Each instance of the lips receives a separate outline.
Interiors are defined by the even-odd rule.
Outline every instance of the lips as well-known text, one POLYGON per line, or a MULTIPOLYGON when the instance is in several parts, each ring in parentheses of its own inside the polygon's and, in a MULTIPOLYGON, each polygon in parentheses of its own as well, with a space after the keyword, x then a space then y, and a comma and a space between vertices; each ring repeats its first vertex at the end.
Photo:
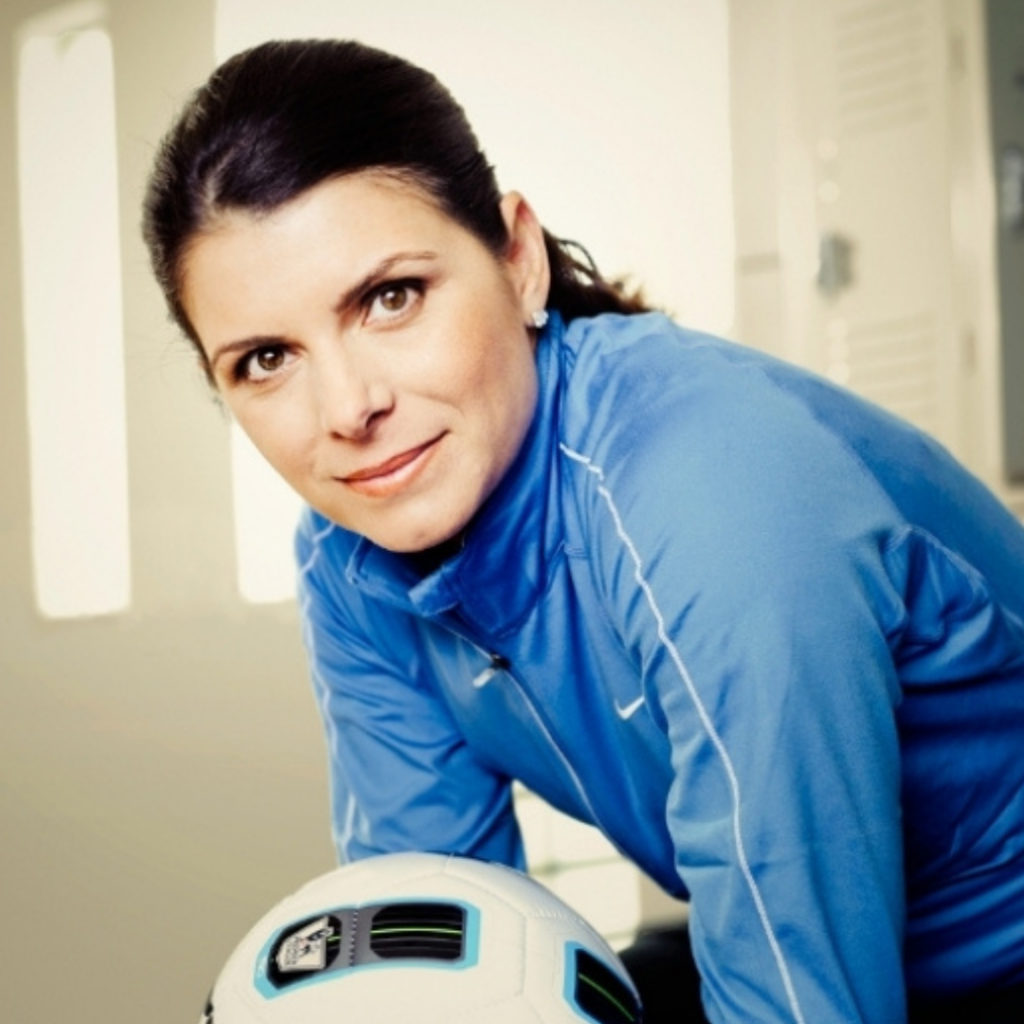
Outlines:
POLYGON ((422 444, 403 452, 383 462, 356 470, 341 478, 341 482, 364 494, 378 496, 383 496, 394 492, 406 486, 426 463, 443 434, 422 444))

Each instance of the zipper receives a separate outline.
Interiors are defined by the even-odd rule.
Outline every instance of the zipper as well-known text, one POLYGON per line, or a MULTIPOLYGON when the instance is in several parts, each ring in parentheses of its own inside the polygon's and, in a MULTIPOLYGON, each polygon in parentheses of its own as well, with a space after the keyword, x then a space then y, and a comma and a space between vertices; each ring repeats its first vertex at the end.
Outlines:
POLYGON ((484 657, 488 659, 488 665, 472 679, 473 688, 482 689, 498 672, 503 672, 517 690, 531 717, 539 728, 550 749, 554 751, 563 768, 573 783, 582 804, 589 813, 591 821, 610 839, 611 834, 604 826, 591 803, 576 771, 558 744, 537 708, 535 701, 523 684, 512 671, 512 663, 507 657, 497 652, 489 651, 457 630, 452 629, 446 624, 444 628, 457 638, 470 645, 484 657))
POLYGON ((481 689, 489 683, 494 676, 501 672, 507 672, 511 667, 509 660, 502 655, 495 653, 489 653, 490 663, 471 680, 474 689, 481 689))

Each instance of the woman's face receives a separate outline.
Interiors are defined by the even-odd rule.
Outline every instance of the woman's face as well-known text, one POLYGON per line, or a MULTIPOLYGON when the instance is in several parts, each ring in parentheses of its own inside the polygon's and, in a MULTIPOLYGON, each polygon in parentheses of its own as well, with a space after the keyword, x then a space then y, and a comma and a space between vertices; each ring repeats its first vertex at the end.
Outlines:
POLYGON ((378 173, 365 173, 325 181, 267 216, 227 211, 188 250, 183 267, 183 300, 224 401, 261 453, 311 506, 337 523, 395 551, 422 551, 457 535, 497 485, 516 455, 533 415, 538 395, 532 336, 526 322, 547 300, 548 270, 540 227, 524 199, 511 193, 501 203, 511 240, 506 258, 498 260, 477 238, 452 220, 419 187, 378 173))

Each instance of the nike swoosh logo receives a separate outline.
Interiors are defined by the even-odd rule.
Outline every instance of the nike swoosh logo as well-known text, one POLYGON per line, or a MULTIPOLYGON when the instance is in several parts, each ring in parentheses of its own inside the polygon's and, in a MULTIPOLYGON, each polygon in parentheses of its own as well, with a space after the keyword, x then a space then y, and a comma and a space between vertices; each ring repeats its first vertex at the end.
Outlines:
POLYGON ((615 704, 615 710, 621 720, 625 721, 632 717, 640 708, 645 702, 645 697, 642 695, 637 698, 625 706, 621 706, 616 699, 615 704))

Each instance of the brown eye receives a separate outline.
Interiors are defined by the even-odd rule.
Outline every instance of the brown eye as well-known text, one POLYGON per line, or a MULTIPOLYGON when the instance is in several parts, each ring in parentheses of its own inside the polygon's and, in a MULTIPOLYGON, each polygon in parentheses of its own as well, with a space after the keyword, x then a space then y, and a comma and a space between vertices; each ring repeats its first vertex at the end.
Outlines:
POLYGON ((286 347, 274 345, 255 349, 240 360, 234 373, 235 379, 241 381, 260 382, 268 379, 286 367, 291 357, 286 347))
POLYGON ((419 279, 410 278, 385 283, 374 289, 367 297, 365 303, 367 322, 383 324, 404 322, 415 310, 422 299, 425 290, 423 282, 419 279))
POLYGON ((400 312, 406 305, 408 301, 408 290, 405 285, 394 285, 389 287, 380 293, 380 303, 383 309, 390 313, 400 312))
POLYGON ((271 373, 279 369, 283 365, 284 359, 284 353, 279 349, 274 348, 272 349, 263 349, 254 354, 254 365, 260 370, 267 373, 271 373))

